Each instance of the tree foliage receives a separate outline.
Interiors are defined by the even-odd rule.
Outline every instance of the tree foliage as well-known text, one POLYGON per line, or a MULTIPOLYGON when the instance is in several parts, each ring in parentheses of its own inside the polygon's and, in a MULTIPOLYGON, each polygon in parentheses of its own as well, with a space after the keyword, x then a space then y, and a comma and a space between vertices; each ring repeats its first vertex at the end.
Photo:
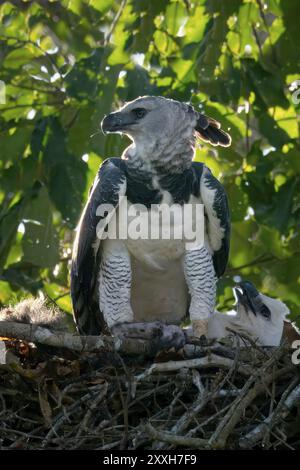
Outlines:
POLYGON ((293 84, 300 76, 300 36, 298 32, 299 0, 151 0, 74 0, 48 1, 13 1, 0 4, 0 79, 6 83, 6 103, 0 106, 0 267, 0 303, 6 303, 31 293, 36 295, 40 289, 67 311, 71 310, 68 292, 68 273, 73 233, 90 185, 99 165, 106 157, 119 156, 128 142, 117 135, 105 137, 98 131, 103 115, 124 102, 143 94, 155 94, 190 102, 198 109, 221 121, 224 128, 230 130, 234 142, 229 149, 217 149, 204 145, 198 148, 196 158, 206 163, 225 186, 229 196, 232 218, 232 237, 230 262, 226 274, 219 284, 219 308, 227 307, 232 301, 233 275, 240 275, 253 281, 261 291, 285 300, 295 316, 300 306, 300 236, 299 231, 300 201, 299 182, 300 162, 297 90, 293 91, 293 84))

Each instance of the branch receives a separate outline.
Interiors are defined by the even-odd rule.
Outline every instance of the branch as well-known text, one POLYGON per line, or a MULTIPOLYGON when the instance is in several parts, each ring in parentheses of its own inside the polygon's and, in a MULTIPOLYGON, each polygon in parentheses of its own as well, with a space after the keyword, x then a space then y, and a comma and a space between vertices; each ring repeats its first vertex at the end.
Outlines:
POLYGON ((29 44, 37 48, 48 61, 52 66, 55 72, 59 74, 61 79, 63 78, 58 67, 57 66, 52 56, 40 46, 40 45, 33 41, 29 39, 25 40, 23 40, 17 37, 13 36, 4 35, 0 35, 0 40, 4 40, 8 41, 11 40, 15 41, 20 44, 25 45, 25 46, 29 44))
POLYGON ((253 401, 256 397, 266 391, 267 387, 279 377, 286 374, 294 367, 290 365, 276 371, 269 372, 270 368, 275 365, 282 353, 282 348, 279 348, 265 363, 262 368, 258 369, 247 381, 241 391, 241 394, 233 402, 231 407, 223 419, 219 424, 208 442, 217 448, 223 449, 225 446, 228 438, 232 431, 234 430, 245 410, 253 401))
MULTIPOLYGON (((149 369, 148 369, 137 377, 138 381, 143 379, 155 372, 168 372, 180 370, 183 368, 222 368, 229 369, 234 366, 234 361, 225 357, 222 357, 215 354, 211 354, 204 357, 184 360, 178 361, 172 361, 152 364, 149 369)), ((241 375, 247 376, 251 375, 253 371, 252 367, 245 365, 236 367, 238 371, 241 375)))
POLYGON ((227 275, 228 274, 231 273, 250 267, 269 262, 276 260, 278 260, 278 258, 273 255, 267 255, 266 253, 259 256, 250 262, 239 266, 230 268, 226 270, 227 275))
POLYGON ((96 336, 82 336, 65 332, 57 331, 52 331, 47 328, 32 324, 26 324, 8 321, 0 321, 0 336, 4 337, 21 339, 28 342, 32 342, 58 348, 65 348, 73 351, 82 352, 118 352, 128 354, 144 354, 150 352, 150 342, 137 339, 124 338, 120 337, 113 337, 104 335, 96 336))
MULTIPOLYGON (((283 403, 280 403, 275 411, 269 415, 266 419, 253 429, 245 436, 240 439, 239 444, 241 448, 245 448, 249 449, 256 445, 264 436, 266 432, 270 431, 280 421, 285 419, 289 414, 293 407, 299 403, 300 399, 300 385, 297 385, 291 392, 284 397, 283 403), (278 408, 282 409, 277 412, 278 408)), ((293 387, 295 384, 293 381, 292 383, 293 387)), ((287 392, 290 392, 288 387, 287 392)))
POLYGON ((211 448, 207 440, 198 438, 179 436, 166 432, 159 431, 155 429, 148 422, 144 427, 144 432, 150 436, 154 440, 166 442, 170 444, 178 446, 182 446, 200 449, 207 449, 211 448))
POLYGON ((18 104, 11 106, 6 107, 4 108, 0 108, 0 109, 2 113, 8 111, 20 108, 32 108, 40 106, 44 107, 47 106, 56 106, 61 105, 64 103, 60 101, 61 102, 46 103, 48 102, 33 102, 29 104, 18 104))
POLYGON ((104 45, 107 46, 110 41, 111 37, 113 34, 115 29, 127 3, 127 0, 123 0, 117 13, 113 21, 112 22, 110 29, 107 34, 104 45))

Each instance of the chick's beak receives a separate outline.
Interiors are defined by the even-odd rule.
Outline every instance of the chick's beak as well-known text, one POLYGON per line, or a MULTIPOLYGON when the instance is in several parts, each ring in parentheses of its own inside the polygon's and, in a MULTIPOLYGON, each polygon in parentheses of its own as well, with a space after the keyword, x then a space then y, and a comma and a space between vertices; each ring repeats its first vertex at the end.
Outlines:
POLYGON ((260 303, 259 298, 259 293, 253 284, 248 281, 244 281, 239 283, 234 289, 234 293, 238 303, 240 303, 245 307, 247 311, 251 311, 255 316, 258 312, 258 307, 260 303))

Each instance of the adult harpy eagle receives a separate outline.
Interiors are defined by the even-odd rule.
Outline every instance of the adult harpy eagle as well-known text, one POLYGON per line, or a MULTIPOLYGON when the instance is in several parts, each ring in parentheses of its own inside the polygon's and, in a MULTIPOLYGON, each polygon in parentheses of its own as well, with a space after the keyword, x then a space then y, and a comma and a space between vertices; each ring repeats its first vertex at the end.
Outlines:
POLYGON ((123 151, 122 158, 109 158, 101 165, 80 220, 74 245, 71 275, 71 293, 75 319, 79 332, 83 334, 99 334, 107 325, 110 330, 116 325, 126 322, 150 322, 159 320, 167 324, 179 324, 189 311, 195 335, 200 336, 207 333, 207 319, 214 312, 216 281, 224 272, 229 255, 230 222, 227 198, 223 187, 203 163, 192 162, 196 137, 215 145, 228 146, 231 141, 230 136, 220 128, 220 123, 198 112, 190 105, 161 97, 144 96, 128 103, 118 111, 107 115, 102 122, 102 131, 126 134, 134 142, 123 151), (127 196, 129 203, 147 205, 164 203, 171 204, 204 204, 206 225, 204 246, 196 250, 186 250, 184 240, 99 240, 95 232, 100 218, 96 213, 100 204, 112 204, 118 210, 120 196, 127 196))

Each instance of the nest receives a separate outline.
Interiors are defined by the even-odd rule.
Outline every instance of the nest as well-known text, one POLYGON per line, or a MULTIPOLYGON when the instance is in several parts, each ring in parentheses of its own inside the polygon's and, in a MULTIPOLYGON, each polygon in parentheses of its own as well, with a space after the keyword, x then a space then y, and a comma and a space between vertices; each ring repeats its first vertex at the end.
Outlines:
POLYGON ((188 344, 178 353, 171 351, 162 353, 153 358, 137 355, 126 355, 115 352, 82 352, 40 345, 34 347, 31 343, 19 340, 5 340, 6 346, 18 361, 14 360, 0 368, 0 449, 204 449, 300 449, 300 381, 299 366, 293 365, 291 358, 292 351, 284 346, 277 348, 263 348, 248 343, 245 338, 234 346, 221 344, 214 345, 188 344))

